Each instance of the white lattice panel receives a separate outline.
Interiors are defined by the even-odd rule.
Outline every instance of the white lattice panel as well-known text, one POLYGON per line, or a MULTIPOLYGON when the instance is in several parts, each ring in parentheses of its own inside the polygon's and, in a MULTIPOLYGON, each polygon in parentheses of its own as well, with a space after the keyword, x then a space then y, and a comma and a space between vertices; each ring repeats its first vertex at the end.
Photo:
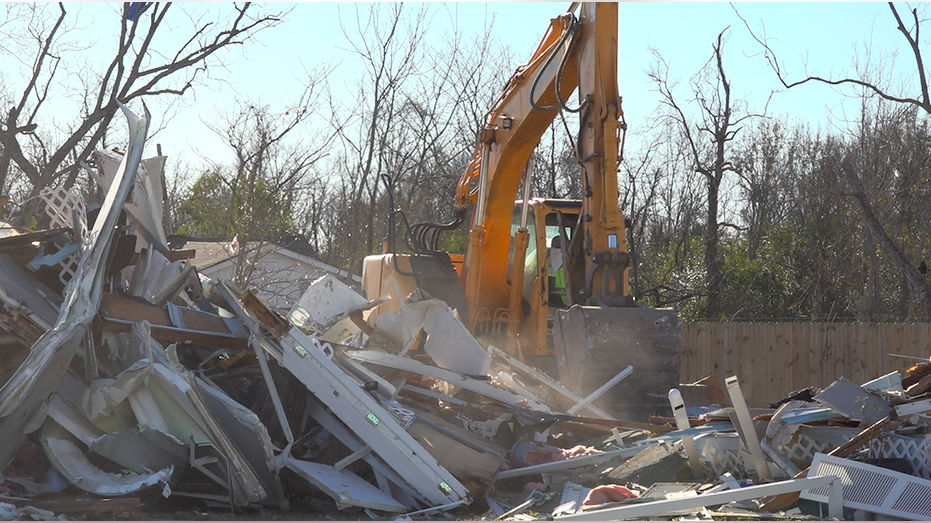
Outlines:
POLYGON ((46 204, 46 212, 50 218, 52 228, 72 226, 72 211, 76 209, 83 211, 82 201, 74 187, 71 191, 67 191, 62 187, 53 188, 47 187, 41 190, 39 196, 46 204))
POLYGON ((741 478, 749 477, 747 473, 743 462, 739 455, 740 441, 738 434, 719 434, 700 438, 695 442, 699 447, 702 461, 708 465, 717 477, 729 471, 734 477, 741 478))
POLYGON ((816 453, 826 453, 836 447, 832 444, 824 442, 820 442, 811 438, 803 433, 799 432, 797 441, 786 449, 780 449, 791 459, 805 461, 811 461, 816 453))
MULTIPOLYGON (((39 196, 46 204, 45 209, 50 219, 51 228, 64 227, 73 227, 73 212, 76 211, 82 217, 86 215, 84 203, 76 186, 68 192, 62 187, 51 188, 47 187, 41 190, 39 196)), ((73 277, 77 269, 80 251, 65 258, 60 265, 59 280, 66 285, 73 277)))
POLYGON ((870 441, 869 448, 869 454, 870 458, 905 459, 911 464, 914 474, 925 479, 931 479, 931 438, 917 438, 895 435, 882 435, 870 441))

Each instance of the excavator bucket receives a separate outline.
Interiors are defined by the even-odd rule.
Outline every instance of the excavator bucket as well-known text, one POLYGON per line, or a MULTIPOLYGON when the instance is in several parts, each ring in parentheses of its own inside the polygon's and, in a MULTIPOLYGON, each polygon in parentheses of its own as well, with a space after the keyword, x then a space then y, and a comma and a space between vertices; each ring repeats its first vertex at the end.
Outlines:
POLYGON ((553 341, 556 354, 560 382, 583 399, 614 377, 629 365, 633 366, 633 373, 591 403, 622 421, 645 421, 652 415, 671 416, 667 395, 669 389, 678 387, 682 338, 678 317, 674 310, 631 307, 596 307, 575 305, 567 310, 557 310, 553 328, 553 341))

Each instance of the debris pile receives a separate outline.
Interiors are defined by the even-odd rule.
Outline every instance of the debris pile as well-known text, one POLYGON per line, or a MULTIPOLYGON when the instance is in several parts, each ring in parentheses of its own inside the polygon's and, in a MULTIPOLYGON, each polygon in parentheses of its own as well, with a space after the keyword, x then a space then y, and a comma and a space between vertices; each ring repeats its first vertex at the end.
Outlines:
POLYGON ((668 391, 669 414, 644 421, 617 420, 592 403, 638 369, 629 366, 584 398, 506 352, 479 344, 448 305, 423 293, 366 299, 330 275, 315 281, 290 311, 274 310, 250 289, 202 277, 188 261, 194 253, 170 250, 160 223, 160 161, 140 159, 148 121, 124 109, 131 126, 127 154, 98 153, 93 175, 107 195, 102 206, 88 209, 74 194, 45 194, 50 229, 0 237, 0 473, 0 519, 71 519, 178 510, 289 511, 315 513, 343 510, 358 518, 622 519, 692 515, 765 518, 860 517, 931 518, 931 364, 925 363, 858 385, 843 377, 825 387, 796 391, 768 409, 748 409, 735 376, 721 384, 715 376, 668 391))

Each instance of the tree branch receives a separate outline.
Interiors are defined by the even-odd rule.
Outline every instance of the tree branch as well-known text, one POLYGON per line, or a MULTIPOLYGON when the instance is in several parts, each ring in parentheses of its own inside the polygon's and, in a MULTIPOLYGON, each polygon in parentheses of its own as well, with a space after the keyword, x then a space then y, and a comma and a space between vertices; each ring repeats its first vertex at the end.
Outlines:
MULTIPOLYGON (((900 103, 914 104, 931 114, 931 101, 929 101, 926 75, 922 63, 917 41, 913 39, 902 23, 891 1, 890 6, 899 24, 899 29, 905 35, 911 46, 917 62, 921 68, 918 72, 921 82, 921 100, 915 98, 895 96, 888 93, 874 84, 865 80, 852 78, 832 79, 814 75, 795 81, 788 81, 778 64, 778 59, 775 53, 765 40, 757 36, 748 23, 740 14, 732 3, 731 5, 737 15, 744 23, 752 38, 764 48, 766 58, 781 84, 788 89, 811 82, 818 82, 834 86, 848 84, 856 85, 867 89, 884 100, 900 103)), ((917 13, 915 16, 917 25, 917 13)))
POLYGON ((848 159, 844 159, 841 168, 849 184, 858 207, 870 233, 873 238, 892 262, 905 276, 921 304, 926 318, 931 317, 931 290, 916 267, 910 264, 900 250, 888 235, 873 212, 861 182, 848 159))

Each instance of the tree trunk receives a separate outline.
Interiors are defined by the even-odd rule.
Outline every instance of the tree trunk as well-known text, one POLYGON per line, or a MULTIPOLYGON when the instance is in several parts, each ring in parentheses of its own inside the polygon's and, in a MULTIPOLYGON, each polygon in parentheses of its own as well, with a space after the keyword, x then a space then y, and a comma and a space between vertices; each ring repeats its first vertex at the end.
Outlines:
POLYGON ((880 274, 880 261, 876 251, 876 242, 871 233, 863 238, 863 251, 865 255, 863 262, 864 280, 861 293, 861 300, 858 317, 860 321, 872 322, 879 321, 880 317, 880 289, 881 285, 880 274))
POLYGON ((847 179, 862 215, 872 237, 884 252, 891 260, 898 270, 902 272, 915 294, 922 307, 923 313, 923 319, 927 320, 931 315, 931 290, 916 267, 910 264, 902 253, 887 234, 873 213, 860 180, 849 161, 845 160, 842 166, 842 170, 847 179))
POLYGON ((721 274, 718 256, 718 224, 717 220, 719 203, 719 183, 712 177, 709 181, 706 235, 705 258, 707 285, 706 320, 713 321, 720 319, 721 304, 720 300, 721 274))

